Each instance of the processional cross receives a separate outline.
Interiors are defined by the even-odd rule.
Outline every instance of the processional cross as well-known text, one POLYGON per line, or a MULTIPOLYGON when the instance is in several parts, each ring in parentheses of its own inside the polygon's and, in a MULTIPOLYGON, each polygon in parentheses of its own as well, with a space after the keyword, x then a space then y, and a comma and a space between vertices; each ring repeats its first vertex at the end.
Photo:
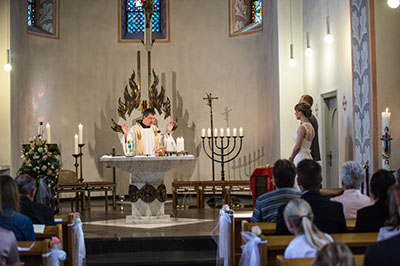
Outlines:
MULTIPOLYGON (((214 135, 213 116, 212 105, 212 101, 218 99, 218 97, 212 97, 212 93, 206 93, 207 98, 204 98, 202 99, 207 101, 207 105, 210 107, 210 114, 211 132, 211 136, 213 139, 214 135)), ((213 181, 215 181, 215 177, 214 162, 214 142, 211 143, 212 159, 212 175, 213 181)))

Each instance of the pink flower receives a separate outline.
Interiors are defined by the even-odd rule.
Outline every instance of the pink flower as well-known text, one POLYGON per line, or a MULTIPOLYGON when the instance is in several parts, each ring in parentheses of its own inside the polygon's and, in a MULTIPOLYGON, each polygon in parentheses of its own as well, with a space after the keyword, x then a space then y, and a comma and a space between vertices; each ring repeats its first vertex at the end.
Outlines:
POLYGON ((53 154, 50 152, 48 152, 48 156, 51 156, 53 154))
POLYGON ((43 160, 47 160, 47 155, 44 155, 43 158, 43 160))
POLYGON ((29 165, 30 163, 29 159, 28 161, 25 162, 26 165, 29 165))
POLYGON ((33 154, 33 150, 31 148, 29 151, 29 154, 33 154))
POLYGON ((59 244, 60 242, 60 240, 56 237, 52 237, 51 240, 52 244, 59 244))
POLYGON ((54 172, 52 170, 48 170, 47 174, 48 172, 48 175, 50 175, 54 172))
POLYGON ((43 170, 41 171, 45 171, 47 168, 44 164, 41 169, 43 170))
POLYGON ((34 143, 31 143, 30 146, 34 146, 34 143))
POLYGON ((39 147, 38 150, 39 153, 42 153, 43 152, 43 148, 41 147, 39 147))
POLYGON ((23 156, 22 161, 25 162, 26 160, 25 156, 24 158, 23 156))

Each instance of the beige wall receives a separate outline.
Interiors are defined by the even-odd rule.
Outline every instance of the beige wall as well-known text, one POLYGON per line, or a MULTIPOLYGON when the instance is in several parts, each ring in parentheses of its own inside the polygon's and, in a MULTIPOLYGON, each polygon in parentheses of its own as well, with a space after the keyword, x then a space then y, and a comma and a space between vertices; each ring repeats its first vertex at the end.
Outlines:
POLYGON ((1 149, 0 156, 0 165, 11 165, 10 125, 10 72, 5 72, 3 69, 4 64, 6 64, 7 60, 7 48, 9 48, 9 42, 10 38, 8 36, 9 32, 7 27, 9 27, 10 23, 7 23, 7 17, 9 20, 10 16, 8 13, 10 7, 9 0, 0 0, 0 126, 0 145, 1 149))
MULTIPOLYGON (((233 110, 229 113, 229 127, 243 127, 245 131, 244 145, 240 156, 225 169, 228 179, 247 179, 255 167, 274 161, 279 158, 278 56, 277 5, 275 0, 264 2, 264 30, 257 34, 228 38, 228 0, 170 0, 171 43, 155 44, 152 52, 153 66, 159 75, 172 102, 172 116, 179 119, 179 127, 174 136, 184 136, 187 149, 197 157, 195 162, 168 173, 166 179, 167 187, 174 180, 211 180, 211 163, 202 150, 200 140, 201 128, 209 128, 209 109, 202 99, 208 91, 219 97, 214 103, 214 124, 219 128, 228 126, 222 115, 226 107, 233 110)), ((96 1, 61 1, 60 41, 27 35, 25 21, 17 18, 24 16, 26 12, 20 1, 13 1, 14 14, 12 22, 15 27, 12 38, 12 46, 15 51, 16 61, 12 78, 12 162, 14 167, 19 165, 20 145, 37 132, 37 122, 39 117, 52 124, 52 139, 61 146, 63 168, 73 170, 73 136, 77 131, 78 122, 85 126, 84 138, 86 145, 83 150, 84 176, 86 180, 111 179, 111 171, 99 163, 99 158, 116 145, 118 154, 122 152, 117 135, 110 128, 110 118, 117 119, 117 99, 121 97, 132 69, 136 69, 136 50, 142 50, 142 62, 146 62, 142 44, 121 44, 117 42, 117 1, 104 0, 96 1), (44 92, 43 98, 37 98, 40 91, 44 92), (31 104, 34 96, 36 104, 31 104)), ((128 193, 127 174, 117 171, 119 179, 119 193, 128 193)), ((145 80, 146 72, 142 71, 142 79, 145 80)), ((219 180, 219 166, 216 175, 219 180)), ((142 69, 148 66, 142 63, 142 69)))
MULTIPOLYGON (((390 8, 385 1, 374 1, 375 5, 375 18, 376 40, 376 58, 377 90, 378 134, 382 133, 381 122, 381 113, 388 107, 392 113, 391 126, 392 139, 391 169, 394 170, 400 168, 400 107, 399 103, 400 99, 400 74, 399 76, 400 56, 399 46, 400 38, 399 30, 400 20, 400 8, 394 9, 390 8)), ((376 160, 379 160, 379 166, 381 166, 381 142, 377 141, 378 153, 376 160)))

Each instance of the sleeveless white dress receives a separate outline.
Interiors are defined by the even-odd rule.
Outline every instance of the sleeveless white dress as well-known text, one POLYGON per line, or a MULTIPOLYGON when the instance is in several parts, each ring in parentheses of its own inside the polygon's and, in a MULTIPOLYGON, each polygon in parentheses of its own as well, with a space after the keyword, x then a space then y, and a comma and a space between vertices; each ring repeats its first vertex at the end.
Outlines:
MULTIPOLYGON (((303 126, 306 132, 305 134, 301 145, 300 150, 296 156, 295 156, 293 161, 296 167, 299 162, 305 159, 313 159, 311 155, 311 148, 312 140, 313 140, 315 136, 315 132, 313 127, 311 123, 307 122, 300 124, 300 127, 303 126)), ((295 144, 297 140, 297 131, 294 137, 295 144)))

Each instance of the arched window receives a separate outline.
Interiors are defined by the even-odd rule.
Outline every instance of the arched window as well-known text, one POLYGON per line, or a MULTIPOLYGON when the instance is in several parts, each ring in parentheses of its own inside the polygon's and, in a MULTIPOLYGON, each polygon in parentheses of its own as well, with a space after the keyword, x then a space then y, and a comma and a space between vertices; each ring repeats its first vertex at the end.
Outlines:
POLYGON ((44 37, 58 39, 59 37, 59 0, 43 0, 39 1, 35 0, 27 0, 27 20, 28 34, 44 37))
POLYGON ((262 23, 262 0, 230 0, 230 13, 229 24, 230 28, 229 37, 244 35, 262 31, 263 24, 262 23))

